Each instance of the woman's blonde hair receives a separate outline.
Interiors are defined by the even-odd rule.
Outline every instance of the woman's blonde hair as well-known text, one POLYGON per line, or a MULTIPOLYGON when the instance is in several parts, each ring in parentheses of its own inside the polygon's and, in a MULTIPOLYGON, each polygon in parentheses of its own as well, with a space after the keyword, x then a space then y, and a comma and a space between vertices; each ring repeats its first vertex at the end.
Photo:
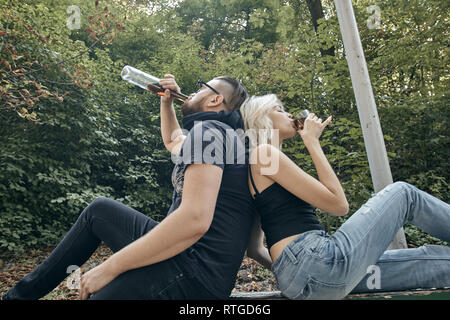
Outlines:
POLYGON ((282 103, 274 93, 261 96, 250 96, 241 106, 240 110, 244 125, 245 133, 250 140, 250 147, 251 149, 261 144, 271 143, 273 138, 274 133, 272 120, 270 119, 269 114, 278 107, 284 110, 282 103))

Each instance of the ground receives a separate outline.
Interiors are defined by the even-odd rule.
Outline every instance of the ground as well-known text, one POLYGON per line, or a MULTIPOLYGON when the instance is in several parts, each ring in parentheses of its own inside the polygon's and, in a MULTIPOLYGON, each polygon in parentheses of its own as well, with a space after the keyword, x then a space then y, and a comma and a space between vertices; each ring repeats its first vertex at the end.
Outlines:
MULTIPOLYGON (((30 272, 44 259, 49 255, 53 248, 46 248, 48 249, 30 250, 19 257, 4 257, 0 259, 0 296, 7 292, 12 286, 30 272)), ((234 292, 267 291, 272 291, 277 290, 274 278, 270 271, 264 268, 251 259, 245 257, 238 273, 234 292)), ((69 288, 75 286, 69 277, 51 292, 41 299, 46 300, 74 300, 78 299, 78 294, 77 290, 69 288)), ((112 253, 106 246, 101 245, 87 262, 81 267, 86 271, 96 266, 108 258, 112 253)))

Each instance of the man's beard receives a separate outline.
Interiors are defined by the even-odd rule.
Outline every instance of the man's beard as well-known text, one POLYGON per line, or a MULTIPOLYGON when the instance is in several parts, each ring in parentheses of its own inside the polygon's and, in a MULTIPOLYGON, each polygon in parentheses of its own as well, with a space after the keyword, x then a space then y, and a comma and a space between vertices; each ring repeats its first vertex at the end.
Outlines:
POLYGON ((193 104, 192 105, 191 101, 186 101, 181 105, 181 109, 183 116, 185 116, 203 111, 203 106, 202 108, 203 101, 193 104))

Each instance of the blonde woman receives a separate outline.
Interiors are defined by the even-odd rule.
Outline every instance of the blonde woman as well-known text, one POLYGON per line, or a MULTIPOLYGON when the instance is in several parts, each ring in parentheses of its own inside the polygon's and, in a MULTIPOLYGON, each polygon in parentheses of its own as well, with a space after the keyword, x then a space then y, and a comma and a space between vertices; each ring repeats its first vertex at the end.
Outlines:
POLYGON ((249 173, 249 187, 261 218, 261 226, 266 236, 270 257, 263 246, 261 229, 255 226, 247 254, 261 262, 271 258, 273 271, 279 288, 285 296, 291 299, 341 299, 351 292, 395 291, 416 288, 440 288, 450 286, 450 247, 429 245, 414 249, 386 250, 401 226, 408 221, 435 237, 450 242, 450 205, 404 182, 393 183, 375 195, 358 210, 332 235, 327 234, 314 213, 314 206, 332 215, 343 216, 348 213, 349 207, 343 188, 322 150, 319 139, 323 131, 332 120, 331 116, 324 121, 313 114, 309 115, 302 128, 296 130, 291 114, 287 113, 275 94, 249 98, 241 108, 244 125, 252 144, 249 173), (279 149, 283 141, 297 135, 301 137, 316 167, 318 179, 307 174, 279 149))

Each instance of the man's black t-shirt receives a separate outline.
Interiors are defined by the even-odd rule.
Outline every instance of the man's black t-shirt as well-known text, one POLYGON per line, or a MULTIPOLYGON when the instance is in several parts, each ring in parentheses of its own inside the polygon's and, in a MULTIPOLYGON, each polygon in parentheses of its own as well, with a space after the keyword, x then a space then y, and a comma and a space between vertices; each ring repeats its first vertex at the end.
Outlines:
POLYGON ((202 112, 187 117, 183 120, 184 128, 189 130, 172 174, 172 182, 174 186, 173 202, 168 214, 180 206, 185 170, 192 163, 204 163, 218 166, 224 170, 216 204, 214 215, 210 228, 202 238, 182 254, 183 258, 189 261, 189 266, 194 272, 201 283, 215 298, 222 299, 228 298, 234 286, 237 273, 247 246, 253 217, 255 213, 248 185, 248 153, 241 138, 235 130, 242 129, 242 122, 237 112, 212 112, 202 112))

